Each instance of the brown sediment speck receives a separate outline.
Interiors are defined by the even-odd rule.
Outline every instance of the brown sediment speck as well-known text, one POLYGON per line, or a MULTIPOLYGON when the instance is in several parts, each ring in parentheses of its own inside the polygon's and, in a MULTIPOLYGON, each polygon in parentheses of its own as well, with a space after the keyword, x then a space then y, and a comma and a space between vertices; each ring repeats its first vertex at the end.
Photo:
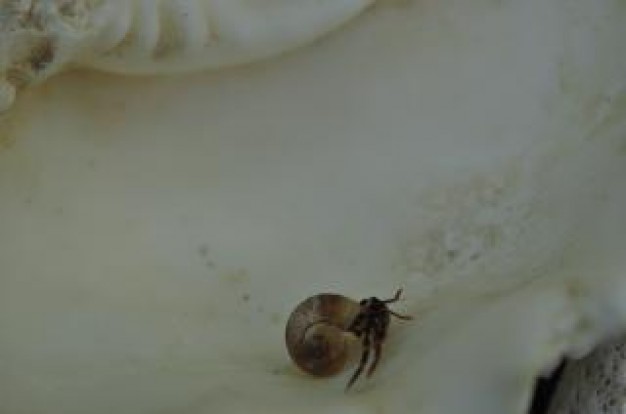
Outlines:
POLYGON ((54 58, 54 47, 52 41, 49 39, 44 39, 35 47, 33 49, 29 57, 29 64, 32 70, 38 72, 43 70, 51 63, 54 58))
POLYGON ((204 243, 205 244, 201 244, 198 248, 198 253, 200 256, 205 258, 208 257, 209 252, 209 248, 208 244, 204 243))

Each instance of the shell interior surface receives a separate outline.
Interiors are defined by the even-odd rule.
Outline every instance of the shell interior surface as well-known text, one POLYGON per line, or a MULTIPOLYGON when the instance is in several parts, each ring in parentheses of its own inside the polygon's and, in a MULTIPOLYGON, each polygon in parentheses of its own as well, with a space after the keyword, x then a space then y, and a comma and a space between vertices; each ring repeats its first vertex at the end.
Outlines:
MULTIPOLYGON (((623 0, 424 0, 382 2, 325 40, 279 58, 240 68, 190 76, 126 77, 88 71, 67 72, 21 94, 0 127, 0 165, 0 412, 39 414, 290 413, 327 414, 526 414, 536 376, 549 373, 563 355, 581 358, 609 335, 624 331, 626 319, 626 157, 626 10, 623 0), (321 380, 302 374, 285 351, 285 325, 296 303, 319 292, 341 292, 356 299, 391 294, 398 286, 405 289, 399 309, 415 318, 410 324, 391 324, 381 363, 372 378, 359 380, 347 395, 343 391, 352 369, 321 380)), ((94 25, 98 47, 155 45, 154 27, 143 21, 137 43, 124 38, 126 19, 103 31, 108 19, 86 21, 78 16, 58 26, 69 48, 75 27, 94 25)), ((48 56, 42 48, 43 61, 11 73, 12 86, 53 69, 74 54, 48 56)), ((163 27, 176 27, 176 16, 169 16, 163 27)), ((137 69, 152 57, 130 60, 137 69)))

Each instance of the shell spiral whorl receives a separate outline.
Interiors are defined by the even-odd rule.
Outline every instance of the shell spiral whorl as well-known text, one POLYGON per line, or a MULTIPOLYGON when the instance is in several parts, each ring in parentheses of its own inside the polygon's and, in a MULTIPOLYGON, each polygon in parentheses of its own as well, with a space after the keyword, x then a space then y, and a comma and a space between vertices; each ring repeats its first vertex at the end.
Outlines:
POLYGON ((373 0, 93 0, 0 0, 0 111, 6 110, 12 105, 16 92, 26 86, 40 82, 68 67, 85 67, 117 73, 140 74, 178 73, 244 64, 274 56, 308 44, 344 24, 372 4, 373 0))

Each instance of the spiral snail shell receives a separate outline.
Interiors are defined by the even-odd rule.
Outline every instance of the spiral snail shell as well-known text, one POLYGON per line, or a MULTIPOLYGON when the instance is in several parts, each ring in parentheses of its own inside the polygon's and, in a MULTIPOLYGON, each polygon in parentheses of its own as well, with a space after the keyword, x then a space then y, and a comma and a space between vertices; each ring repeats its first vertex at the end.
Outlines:
POLYGON ((348 328, 359 312, 360 308, 359 303, 347 297, 337 294, 324 293, 309 297, 298 305, 291 314, 286 327, 286 343, 289 355, 298 367, 312 375, 322 377, 331 376, 342 370, 346 363, 349 355, 349 337, 348 328))

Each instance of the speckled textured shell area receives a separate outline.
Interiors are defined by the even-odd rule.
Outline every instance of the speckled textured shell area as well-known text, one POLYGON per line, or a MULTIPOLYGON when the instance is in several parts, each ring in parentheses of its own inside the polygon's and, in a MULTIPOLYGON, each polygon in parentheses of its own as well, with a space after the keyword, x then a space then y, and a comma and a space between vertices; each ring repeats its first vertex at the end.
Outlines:
POLYGON ((43 80, 71 65, 81 66, 122 73, 147 74, 199 70, 247 63, 291 50, 311 42, 345 23, 369 5, 373 0, 63 0, 7 0, 0 3, 0 111, 8 109, 15 98, 15 91, 29 84, 43 80))
POLYGON ((624 413, 626 409, 626 336, 622 335, 603 344, 584 358, 570 362, 566 367, 556 392, 549 414, 589 413, 598 414, 617 414, 624 413))

